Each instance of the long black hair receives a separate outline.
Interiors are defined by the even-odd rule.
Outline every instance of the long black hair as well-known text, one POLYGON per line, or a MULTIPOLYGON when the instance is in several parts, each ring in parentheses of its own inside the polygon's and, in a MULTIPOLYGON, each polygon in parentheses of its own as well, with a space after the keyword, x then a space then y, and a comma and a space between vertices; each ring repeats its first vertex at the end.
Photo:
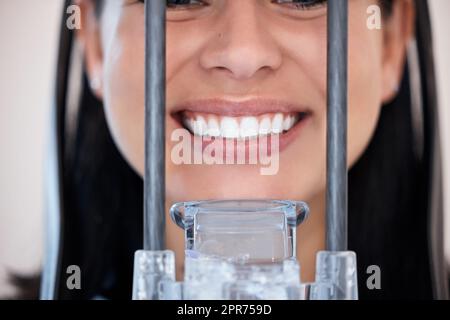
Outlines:
MULTIPOLYGON (((364 154, 349 172, 349 248, 357 252, 360 299, 413 298, 444 298, 447 293, 442 244, 442 192, 438 118, 430 25, 427 1, 416 0, 416 46, 411 49, 397 97, 382 109, 376 132, 364 154), (381 290, 368 291, 366 284, 366 267, 377 264, 381 270, 381 290)), ((45 268, 43 285, 55 292, 54 298, 71 299, 91 299, 97 297, 130 299, 133 253, 142 246, 142 180, 123 159, 114 143, 107 126, 101 101, 96 99, 89 88, 72 32, 62 27, 55 106, 56 122, 55 130, 56 156, 59 213, 57 221, 60 231, 50 245, 58 240, 57 259, 49 260, 45 268), (65 269, 70 265, 79 265, 82 271, 82 290, 67 290, 65 269), (44 277, 46 271, 55 275, 53 283, 44 277)), ((390 8, 392 1, 384 1, 386 11, 390 8)))
POLYGON ((442 191, 438 117, 433 59, 431 30, 427 2, 418 0, 416 4, 416 41, 411 45, 399 92, 395 100, 382 108, 381 116, 374 137, 362 157, 349 172, 349 247, 358 253, 361 296, 369 298, 442 298, 447 296, 446 279, 443 260, 442 219, 442 191), (382 290, 369 291, 363 280, 369 276, 364 272, 369 265, 378 265, 382 272, 382 290))

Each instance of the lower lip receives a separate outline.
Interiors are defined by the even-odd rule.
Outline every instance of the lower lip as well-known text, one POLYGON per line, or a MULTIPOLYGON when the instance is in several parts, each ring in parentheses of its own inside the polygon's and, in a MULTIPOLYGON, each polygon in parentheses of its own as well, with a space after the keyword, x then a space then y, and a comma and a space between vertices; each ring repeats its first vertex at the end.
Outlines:
MULTIPOLYGON (((236 147, 233 149, 236 153, 241 152, 245 152, 246 158, 247 159, 251 148, 258 148, 258 142, 260 138, 249 138, 245 139, 245 147, 243 142, 237 143, 238 139, 217 138, 213 138, 198 136, 196 136, 191 133, 191 136, 195 142, 194 143, 202 146, 202 152, 204 152, 206 147, 214 141, 220 140, 218 143, 219 147, 223 146, 222 150, 219 151, 225 155, 226 153, 226 147, 227 143, 232 143, 236 147)), ((294 142, 302 130, 309 122, 311 118, 311 114, 308 114, 302 119, 293 127, 288 131, 279 135, 279 152, 282 152, 289 147, 288 146, 294 142)), ((267 153, 270 157, 272 151, 272 147, 270 142, 271 138, 267 138, 267 153)), ((259 149, 255 151, 259 153, 259 149)))

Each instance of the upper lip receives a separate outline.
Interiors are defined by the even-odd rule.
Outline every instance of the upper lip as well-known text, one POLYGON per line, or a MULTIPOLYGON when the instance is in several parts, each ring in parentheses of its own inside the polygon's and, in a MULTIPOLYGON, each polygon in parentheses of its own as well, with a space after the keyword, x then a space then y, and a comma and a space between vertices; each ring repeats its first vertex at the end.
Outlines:
POLYGON ((216 98, 210 99, 192 100, 177 104, 170 113, 175 114, 187 111, 193 112, 214 114, 222 116, 234 117, 255 116, 270 113, 310 113, 311 110, 301 105, 280 100, 264 98, 256 98, 238 101, 216 98))

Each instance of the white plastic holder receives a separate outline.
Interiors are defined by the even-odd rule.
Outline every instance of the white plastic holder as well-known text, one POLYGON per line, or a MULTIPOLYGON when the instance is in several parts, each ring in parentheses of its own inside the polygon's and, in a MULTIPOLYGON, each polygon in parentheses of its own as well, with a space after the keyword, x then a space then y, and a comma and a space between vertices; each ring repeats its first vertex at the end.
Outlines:
POLYGON ((159 292, 161 283, 167 282, 174 283, 175 281, 175 259, 174 252, 168 250, 162 251, 152 251, 140 250, 135 252, 134 264, 133 287, 132 300, 160 300, 160 296, 159 292))
POLYGON ((336 252, 326 251, 321 251, 317 253, 316 262, 316 270, 315 283, 311 284, 310 295, 310 300, 358 300, 357 266, 356 256, 355 252, 349 251, 340 251, 336 252))

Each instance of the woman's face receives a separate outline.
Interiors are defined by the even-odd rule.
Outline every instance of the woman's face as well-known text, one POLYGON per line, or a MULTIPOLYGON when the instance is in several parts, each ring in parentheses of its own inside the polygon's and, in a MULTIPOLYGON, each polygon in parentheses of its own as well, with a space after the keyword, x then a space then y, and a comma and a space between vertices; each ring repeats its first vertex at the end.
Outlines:
MULTIPOLYGON (((311 201, 324 193, 326 165, 326 58, 327 47, 326 1, 248 0, 194 0, 190 1, 168 1, 167 21, 166 124, 166 177, 167 195, 171 202, 189 200, 222 198, 273 198, 311 201), (215 141, 243 139, 257 141, 269 133, 278 138, 279 149, 272 143, 271 164, 229 164, 194 164, 195 155, 204 154, 204 147, 190 150, 192 156, 183 160, 189 163, 179 164, 180 140, 171 140, 184 131, 184 140, 205 135, 215 136, 215 141), (262 166, 274 169, 268 174, 262 174, 262 166)), ((94 17, 93 2, 80 0, 86 11, 83 29, 80 33, 85 47, 87 67, 96 94, 103 100, 110 129, 119 148, 132 167, 142 175, 144 168, 144 3, 134 0, 106 0, 101 20, 94 17)), ((392 97, 400 80, 404 57, 404 48, 411 30, 411 5, 409 0, 395 0, 392 17, 382 17, 382 29, 371 30, 367 23, 376 19, 368 8, 379 3, 375 0, 349 0, 349 104, 348 127, 348 166, 352 166, 365 150, 376 128, 382 104, 392 97)), ((237 149, 249 152, 249 148, 237 149)))

